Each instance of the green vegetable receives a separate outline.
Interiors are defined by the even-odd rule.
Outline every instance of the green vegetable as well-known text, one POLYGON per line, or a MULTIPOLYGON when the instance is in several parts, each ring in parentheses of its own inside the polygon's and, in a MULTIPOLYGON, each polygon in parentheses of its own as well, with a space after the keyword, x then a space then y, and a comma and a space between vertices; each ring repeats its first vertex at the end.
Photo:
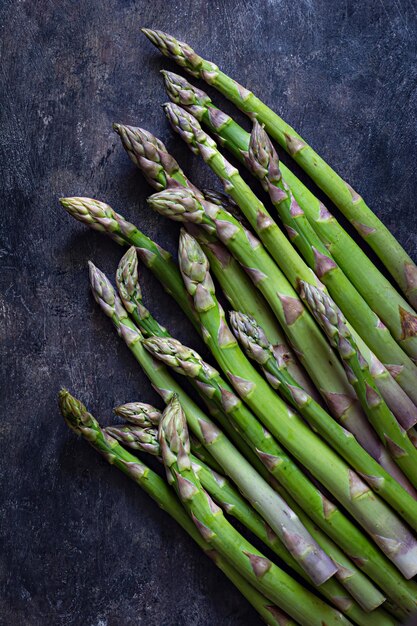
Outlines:
POLYGON ((203 489, 199 480, 193 470, 189 453, 190 447, 185 416, 178 399, 174 396, 165 410, 159 428, 159 438, 163 460, 166 470, 168 482, 173 485, 181 501, 205 540, 260 592, 268 597, 293 618, 307 626, 323 626, 323 621, 327 624, 346 624, 350 623, 339 612, 333 609, 312 594, 280 569, 239 534, 225 518, 221 510, 203 489))
MULTIPOLYGON (((269 626, 282 626, 286 617, 281 611, 244 579, 220 554, 214 553, 210 546, 203 538, 166 482, 136 457, 127 451, 113 438, 104 432, 95 418, 90 414, 82 403, 69 394, 67 390, 62 390, 59 395, 60 408, 67 425, 78 435, 84 437, 89 444, 111 464, 119 469, 139 486, 146 491, 159 506, 175 519, 197 544, 204 551, 239 590, 269 626)), ((385 613, 380 612, 382 619, 386 619, 385 613)))

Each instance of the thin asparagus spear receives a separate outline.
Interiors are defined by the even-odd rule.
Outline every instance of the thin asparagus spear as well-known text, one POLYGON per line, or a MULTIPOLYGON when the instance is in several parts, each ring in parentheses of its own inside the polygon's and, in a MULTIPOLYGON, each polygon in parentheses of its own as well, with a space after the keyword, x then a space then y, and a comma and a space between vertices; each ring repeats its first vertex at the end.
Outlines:
POLYGON ((398 468, 392 460, 364 415, 353 410, 355 402, 354 391, 348 383, 343 368, 314 321, 296 293, 258 240, 227 212, 220 207, 198 198, 189 189, 178 189, 159 192, 148 199, 150 206, 162 214, 176 220, 199 224, 210 232, 214 231, 247 271, 254 284, 266 298, 299 357, 337 420, 355 436, 363 447, 389 472, 398 475, 398 468), (320 356, 327 361, 328 368, 325 376, 318 362, 320 356))
MULTIPOLYGON (((203 487, 224 511, 236 519, 246 527, 298 574, 309 581, 303 570, 278 539, 273 531, 266 525, 262 519, 240 495, 227 479, 195 456, 192 438, 190 436, 191 450, 191 464, 203 487)), ((369 613, 363 611, 345 591, 341 584, 334 579, 330 579, 321 585, 319 591, 325 597, 336 607, 356 623, 367 625, 372 622, 377 626, 381 626, 378 617, 387 620, 387 615, 380 611, 374 612, 376 607, 384 601, 384 597, 374 588, 374 601, 378 601, 376 606, 369 605, 367 610, 372 612, 371 622, 369 613)), ((132 448, 160 456, 160 451, 156 428, 145 429, 134 426, 122 427, 107 427, 105 431, 121 443, 132 448), (152 446, 150 450, 148 439, 152 437, 152 446)), ((352 581, 356 578, 351 569, 352 564, 348 562, 348 567, 342 567, 339 573, 347 591, 359 589, 352 581)), ((366 577, 361 576, 361 584, 372 588, 370 581, 366 577)), ((302 512, 305 521, 314 532, 319 532, 302 512)), ((328 546, 328 539, 320 532, 320 539, 328 546)), ((346 560, 343 554, 339 551, 342 561, 346 560)), ((392 619, 388 618, 390 624, 394 623, 392 619)))
MULTIPOLYGON (((177 372, 195 381, 198 386, 221 410, 226 411, 236 428, 254 452, 262 461, 268 470, 296 499, 315 522, 334 539, 337 544, 349 554, 366 553, 370 545, 362 534, 338 509, 333 503, 329 506, 328 500, 309 480, 270 434, 265 429, 236 395, 216 370, 202 360, 196 352, 182 345, 177 340, 164 337, 152 337, 142 343, 150 353, 177 372)), ((350 592, 365 610, 373 610, 382 600, 380 592, 375 597, 375 590, 348 559, 341 554, 339 549, 330 541, 325 539, 322 545, 323 535, 312 526, 313 535, 320 545, 326 546, 326 552, 339 567, 339 573, 343 579, 344 573, 350 572, 348 583, 350 592)), ((309 523, 304 519, 304 524, 309 523)))
POLYGON ((378 391, 370 374, 368 366, 357 346, 355 341, 346 325, 346 320, 338 307, 327 295, 308 284, 301 282, 301 292, 304 299, 328 338, 332 346, 336 348, 345 366, 349 378, 371 423, 382 441, 398 465, 416 488, 417 486, 417 450, 412 444, 405 431, 400 427, 378 391))
POLYGON ((142 344, 143 336, 139 329, 133 324, 111 284, 103 273, 90 262, 90 282, 94 298, 107 316, 111 319, 117 330, 141 365, 156 389, 167 403, 172 393, 177 393, 181 399, 188 416, 195 435, 204 444, 209 445, 209 451, 238 486, 241 491, 277 534, 294 557, 306 571, 317 586, 335 574, 337 569, 326 554, 322 551, 279 495, 259 475, 209 419, 187 396, 165 370, 147 353, 142 344))
MULTIPOLYGON (((76 434, 81 436, 112 465, 119 469, 140 487, 165 511, 180 525, 231 581, 254 608, 267 624, 271 626, 282 626, 285 617, 277 607, 255 589, 229 564, 228 560, 212 550, 210 545, 205 541, 166 482, 136 457, 127 451, 113 438, 105 433, 95 418, 90 414, 82 403, 69 394, 67 390, 62 390, 59 395, 60 410, 67 424, 76 434)), ((381 615, 385 620, 385 613, 381 611, 381 615)), ((295 622, 290 621, 289 624, 296 626, 295 622)))
MULTIPOLYGON (((405 350, 406 344, 412 342, 417 347, 412 330, 416 330, 417 320, 408 305, 391 284, 319 200, 281 161, 280 168, 284 179, 289 186, 298 204, 327 249, 361 295, 389 329, 396 340, 405 350)), ((163 72, 168 94, 172 101, 184 107, 218 137, 222 145, 232 152, 234 156, 246 165, 250 139, 250 135, 229 116, 215 106, 207 94, 196 88, 182 77, 170 72, 163 72)), ((373 350, 386 365, 415 403, 417 403, 416 368, 411 359, 394 348, 390 342, 391 352, 378 352, 384 346, 372 346, 373 350)))
MULTIPOLYGON (((200 57, 188 45, 161 31, 142 29, 146 36, 164 55, 173 59, 195 77, 201 78, 217 89, 252 119, 256 118, 264 125, 269 133, 309 175, 312 179, 326 194, 349 220, 360 234, 369 244, 385 265, 413 306, 417 307, 417 266, 391 233, 365 203, 362 197, 331 168, 296 131, 252 93, 222 72, 216 65, 200 57)), ((417 326, 414 330, 414 337, 417 333, 417 326)))
MULTIPOLYGON (((197 241, 183 230, 180 235, 179 256, 180 268, 187 290, 194 299, 194 305, 204 331, 205 342, 237 392, 245 401, 265 426, 292 455, 339 500, 371 536, 381 549, 396 565, 406 578, 411 578, 417 570, 417 542, 407 528, 385 503, 376 496, 335 452, 330 448, 294 413, 285 404, 247 360, 226 323, 223 310, 215 297, 214 286, 209 273, 207 260, 197 241)), ((401 512, 398 500, 398 493, 407 506, 403 513, 411 525, 417 526, 417 516, 413 513, 417 508, 417 502, 395 482, 391 501, 397 505, 397 511, 401 512)))
POLYGON ((186 419, 178 399, 174 396, 165 410, 159 428, 159 439, 168 481, 175 489, 182 503, 205 540, 226 559, 257 589, 292 617, 303 624, 314 626, 323 626, 323 621, 327 624, 348 624, 349 622, 343 615, 317 598, 275 565, 241 536, 225 518, 221 510, 203 489, 200 482, 192 469, 189 453, 189 441, 186 419))
MULTIPOLYGON (((156 137, 144 129, 114 123, 114 128, 120 137, 123 146, 132 160, 143 173, 151 186, 157 190, 176 188, 180 186, 191 189, 200 197, 205 197, 190 181, 172 156, 168 152, 164 144, 156 137)), ((228 264, 218 270, 218 278, 227 298, 231 293, 234 298, 235 308, 241 309, 242 299, 246 302, 251 314, 257 313, 264 324, 270 340, 281 347, 291 361, 291 367, 294 377, 314 395, 316 391, 306 375, 292 356, 292 352, 267 305, 261 295, 251 284, 241 267, 229 254, 228 264), (241 294, 238 300, 236 294, 241 294)), ((212 233, 210 242, 213 250, 213 254, 221 254, 221 244, 212 233)), ((207 191, 208 195, 216 203, 224 205, 226 196, 207 191)), ((225 208, 236 214, 240 211, 230 199, 225 208)), ((223 259, 227 253, 224 250, 223 259)))
MULTIPOLYGON (((233 331, 249 358, 255 360, 261 367, 269 383, 301 414, 314 430, 318 432, 361 476, 367 476, 371 486, 377 494, 386 488, 384 474, 381 468, 363 449, 354 437, 348 437, 343 428, 337 424, 325 410, 319 405, 302 389, 287 370, 285 362, 278 353, 274 351, 262 329, 253 318, 239 312, 231 311, 230 320, 233 331), (374 481, 369 480, 369 476, 376 476, 374 481)), ((417 492, 407 480, 403 485, 412 496, 417 500, 417 492)))
POLYGON ((141 260, 155 275, 167 291, 181 307, 187 316, 200 333, 200 329, 190 299, 184 288, 178 268, 169 253, 145 235, 133 224, 129 222, 121 215, 117 213, 108 205, 95 199, 78 197, 61 198, 60 203, 71 216, 93 229, 105 234, 121 245, 134 245, 141 260))

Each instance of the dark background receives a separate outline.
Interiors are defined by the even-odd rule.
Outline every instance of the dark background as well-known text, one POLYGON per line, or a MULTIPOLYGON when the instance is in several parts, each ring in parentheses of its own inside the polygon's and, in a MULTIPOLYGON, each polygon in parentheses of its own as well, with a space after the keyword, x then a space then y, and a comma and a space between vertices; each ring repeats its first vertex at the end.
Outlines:
MULTIPOLYGON (((164 29, 189 43, 277 109, 363 195, 412 255, 416 256, 416 61, 417 9, 413 0, 344 0, 303 0, 97 1, 22 0, 1 2, 3 103, 0 139, 2 192, 1 213, 1 397, 2 401, 0 473, 2 486, 0 572, 0 623, 10 626, 128 626, 255 625, 259 619, 228 582, 180 530, 147 496, 114 470, 66 428, 57 410, 56 393, 62 384, 85 401, 98 417, 109 424, 113 405, 136 399, 160 403, 137 365, 90 297, 86 267, 89 258, 112 276, 122 252, 117 245, 70 219, 56 200, 63 195, 84 195, 102 199, 137 223, 144 232, 175 253, 178 227, 147 210, 144 200, 151 190, 124 152, 110 126, 113 121, 141 125, 159 136, 200 186, 213 181, 208 170, 172 134, 159 106, 166 98, 158 70, 175 66, 162 58, 139 31, 142 26, 164 29)), ((161 290, 155 279, 144 270, 141 277, 146 302, 174 334, 198 349, 201 345, 173 302, 161 290)))

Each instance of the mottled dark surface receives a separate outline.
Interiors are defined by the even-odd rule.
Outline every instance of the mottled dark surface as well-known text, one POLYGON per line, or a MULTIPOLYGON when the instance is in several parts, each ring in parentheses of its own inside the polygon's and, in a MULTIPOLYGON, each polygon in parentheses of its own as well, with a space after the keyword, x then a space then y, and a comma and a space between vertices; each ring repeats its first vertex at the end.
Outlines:
MULTIPOLYGON (((157 401, 147 381, 89 295, 86 267, 88 258, 112 275, 122 251, 117 245, 72 221, 56 203, 60 195, 87 195, 105 200, 137 222, 146 233, 175 252, 178 228, 146 210, 144 200, 150 190, 125 154, 111 128, 112 120, 141 125, 158 134, 200 185, 213 181, 208 171, 170 132, 159 105, 166 99, 158 70, 172 65, 163 59, 139 32, 141 26, 162 28, 187 41, 277 108, 366 198, 411 254, 416 256, 415 169, 416 156, 416 4, 411 0, 370 0, 366 2, 322 0, 125 1, 3 1, 1 5, 3 102, 0 140, 2 194, 1 281, 2 453, 0 460, 2 489, 0 571, 0 623, 10 626, 170 626, 257 625, 257 616, 180 529, 143 494, 68 431, 57 411, 56 394, 62 384, 78 395, 104 420, 111 421, 111 408, 119 402, 136 399, 157 401)), ((142 280, 146 301, 178 338, 200 347, 190 327, 150 274, 143 270, 142 280)))

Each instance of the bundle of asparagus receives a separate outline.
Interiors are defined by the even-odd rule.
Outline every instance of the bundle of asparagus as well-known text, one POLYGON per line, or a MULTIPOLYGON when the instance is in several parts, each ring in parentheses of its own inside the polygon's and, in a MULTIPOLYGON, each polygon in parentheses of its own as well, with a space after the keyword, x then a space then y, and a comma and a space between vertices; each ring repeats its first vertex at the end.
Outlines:
POLYGON ((214 561, 268 624, 391 626, 401 622, 417 608, 417 585, 411 580, 417 573, 417 454, 415 428, 417 421, 417 326, 417 267, 360 196, 287 124, 256 97, 180 41, 160 31, 143 30, 152 43, 194 76, 206 80, 254 120, 251 134, 215 106, 207 94, 172 72, 162 72, 171 102, 163 107, 173 128, 220 179, 226 193, 197 189, 159 139, 142 128, 113 124, 125 149, 155 191, 147 203, 160 214, 182 223, 177 260, 106 203, 89 198, 61 198, 61 205, 76 219, 128 247, 116 271, 117 291, 100 269, 89 263, 92 294, 165 403, 164 411, 138 401, 114 409, 125 423, 103 427, 66 389, 59 393, 59 406, 68 426, 88 441, 109 463, 121 469, 167 511, 214 561), (180 306, 208 347, 221 372, 203 360, 195 350, 180 343, 159 323, 143 301, 138 270, 140 259, 180 306), (403 298, 311 191, 282 163, 268 133, 297 161, 352 223, 379 256, 408 299, 403 298), (286 231, 285 235, 274 218, 201 124, 260 181, 286 231), (165 471, 165 478, 126 449, 157 457, 165 471), (230 328, 217 297, 213 275, 230 306, 230 328), (167 368, 187 379, 201 403, 194 401, 167 368), (244 534, 248 528, 268 553, 254 547, 244 534), (238 519, 242 533, 232 524, 238 519))

